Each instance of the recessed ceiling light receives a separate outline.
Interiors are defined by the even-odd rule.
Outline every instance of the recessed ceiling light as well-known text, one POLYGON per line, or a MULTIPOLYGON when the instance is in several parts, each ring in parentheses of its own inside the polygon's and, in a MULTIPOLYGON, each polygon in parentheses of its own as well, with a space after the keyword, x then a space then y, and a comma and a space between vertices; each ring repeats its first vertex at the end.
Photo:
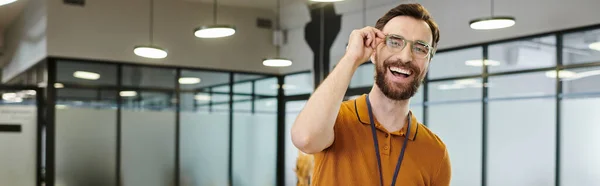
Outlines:
POLYGON ((179 78, 178 82, 181 84, 196 84, 201 82, 201 79, 200 78, 192 77, 182 77, 180 78, 179 78))
POLYGON ((2 95, 2 99, 7 100, 13 99, 17 97, 17 94, 15 93, 3 93, 2 95))
MULTIPOLYGON (((575 72, 566 70, 560 70, 558 74, 559 78, 570 78, 575 76, 576 74, 575 72)), ((556 73, 557 74, 555 70, 550 70, 552 71, 548 71, 545 73, 546 77, 551 78, 555 78, 557 77, 556 73)))
POLYGON ((78 71, 74 72, 73 76, 77 78, 91 80, 96 80, 100 78, 100 74, 92 72, 82 71, 78 71))
POLYGON ((132 97, 137 95, 137 92, 135 91, 123 91, 119 92, 119 95, 123 97, 132 97))
POLYGON ((600 51, 600 41, 597 42, 593 43, 592 43, 587 46, 590 48, 590 49, 600 51))
POLYGON ((488 66, 496 66, 500 65, 500 63, 499 61, 491 60, 484 60, 486 61, 479 59, 475 59, 477 60, 469 60, 465 61, 465 65, 470 66, 477 66, 479 67, 484 65, 484 64, 488 66))
POLYGON ((263 64, 264 66, 275 67, 286 67, 292 65, 292 61, 287 59, 279 58, 275 58, 277 59, 267 59, 263 60, 263 64))
POLYGON ((64 85, 61 83, 55 83, 54 86, 56 88, 64 88, 64 85))
POLYGON ((12 3, 18 1, 16 0, 0 0, 0 6, 1 6, 12 3))
POLYGON ((491 18, 487 18, 477 19, 470 22, 470 26, 472 29, 481 30, 487 30, 505 28, 513 26, 516 22, 514 18, 510 17, 489 17, 491 18))

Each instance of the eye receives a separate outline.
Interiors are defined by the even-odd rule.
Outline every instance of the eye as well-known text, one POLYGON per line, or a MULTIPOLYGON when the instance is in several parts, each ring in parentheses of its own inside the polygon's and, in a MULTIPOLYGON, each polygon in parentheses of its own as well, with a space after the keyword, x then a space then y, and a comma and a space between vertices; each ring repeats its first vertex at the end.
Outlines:
POLYGON ((402 47, 404 45, 404 41, 402 39, 396 38, 389 38, 387 42, 387 45, 391 46, 389 47, 394 47, 394 48, 398 47, 402 47))
POLYGON ((419 53, 420 54, 427 54, 429 52, 429 48, 425 45, 417 43, 414 48, 415 52, 419 53))

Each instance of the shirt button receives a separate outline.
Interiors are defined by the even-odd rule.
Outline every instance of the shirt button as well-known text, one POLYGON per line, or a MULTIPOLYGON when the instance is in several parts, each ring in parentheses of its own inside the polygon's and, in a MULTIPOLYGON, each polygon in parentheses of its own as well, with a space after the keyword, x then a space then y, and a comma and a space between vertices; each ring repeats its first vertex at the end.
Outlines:
POLYGON ((388 150, 389 147, 386 145, 385 147, 384 145, 384 150, 388 150))

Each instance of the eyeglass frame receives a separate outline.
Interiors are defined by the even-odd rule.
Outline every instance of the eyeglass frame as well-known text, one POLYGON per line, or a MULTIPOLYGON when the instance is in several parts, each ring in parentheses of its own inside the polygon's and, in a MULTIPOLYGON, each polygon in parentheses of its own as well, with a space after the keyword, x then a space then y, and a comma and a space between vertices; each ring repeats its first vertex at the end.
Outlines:
MULTIPOLYGON (((418 40, 417 41, 409 40, 404 37, 400 35, 394 34, 386 34, 385 37, 385 44, 387 48, 387 43, 390 38, 393 37, 401 39, 406 43, 406 42, 411 43, 411 54, 413 54, 414 56, 412 49, 414 47, 415 43, 417 43, 425 45, 429 50, 428 55, 425 55, 424 60, 429 55, 431 60, 436 52, 435 48, 428 43, 424 41, 418 40)), ((408 45, 404 45, 400 50, 401 51, 408 45)))

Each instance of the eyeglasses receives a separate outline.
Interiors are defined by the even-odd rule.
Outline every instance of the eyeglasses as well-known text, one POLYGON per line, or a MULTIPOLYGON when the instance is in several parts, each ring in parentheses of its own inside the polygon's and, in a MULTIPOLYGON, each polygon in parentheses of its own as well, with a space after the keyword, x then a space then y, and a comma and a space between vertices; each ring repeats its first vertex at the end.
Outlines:
POLYGON ((429 56, 433 57, 435 53, 434 48, 427 43, 422 41, 414 41, 408 40, 401 36, 400 35, 388 34, 385 39, 386 43, 386 46, 391 49, 394 53, 400 52, 406 47, 407 43, 411 43, 411 49, 413 56, 423 59, 423 58, 427 58, 429 56))

